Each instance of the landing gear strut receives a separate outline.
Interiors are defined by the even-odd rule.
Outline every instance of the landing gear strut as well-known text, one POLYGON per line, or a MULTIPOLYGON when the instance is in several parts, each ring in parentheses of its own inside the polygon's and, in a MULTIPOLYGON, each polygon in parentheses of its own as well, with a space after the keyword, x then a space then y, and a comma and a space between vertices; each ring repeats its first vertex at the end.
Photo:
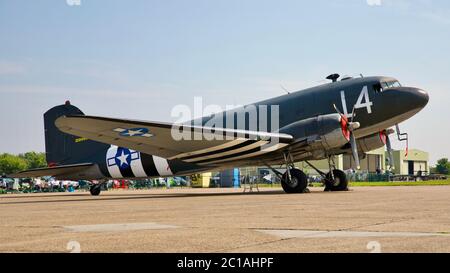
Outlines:
POLYGON ((308 183, 306 174, 300 170, 296 168, 291 168, 288 174, 287 170, 283 175, 281 179, 281 183, 283 190, 287 193, 304 193, 307 188, 308 183))
POLYGON ((335 168, 335 164, 334 160, 332 156, 328 157, 329 172, 326 174, 318 169, 309 162, 305 161, 308 165, 317 171, 323 178, 323 182, 325 186, 325 191, 347 191, 348 189, 348 180, 346 174, 341 170, 335 168))
POLYGON ((271 167, 272 166, 266 165, 276 174, 280 177, 283 190, 287 193, 303 193, 308 192, 307 186, 308 184, 308 179, 305 173, 298 169, 294 167, 293 159, 290 153, 288 152, 283 154, 284 156, 286 166, 286 170, 283 174, 271 167))
POLYGON ((348 181, 346 175, 342 170, 334 169, 326 175, 326 178, 324 179, 325 187, 325 191, 347 191, 348 189, 348 181))

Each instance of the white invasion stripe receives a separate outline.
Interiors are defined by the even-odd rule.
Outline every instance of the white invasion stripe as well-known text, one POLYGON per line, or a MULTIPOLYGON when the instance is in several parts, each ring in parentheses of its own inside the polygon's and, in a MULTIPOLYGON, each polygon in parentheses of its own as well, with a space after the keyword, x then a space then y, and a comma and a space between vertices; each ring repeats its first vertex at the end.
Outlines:
POLYGON ((110 174, 112 178, 123 178, 123 177, 118 166, 115 163, 115 159, 114 159, 116 155, 118 147, 112 145, 108 150, 106 156, 106 165, 110 174))
POLYGON ((131 154, 132 152, 131 168, 133 173, 135 177, 140 178, 148 177, 148 176, 145 171, 141 160, 141 155, 140 153, 133 150, 130 150, 131 154), (133 156, 135 155, 139 157, 139 159, 134 159, 133 156))
POLYGON ((177 155, 173 157, 169 158, 170 159, 180 158, 190 156, 204 153, 222 149, 227 148, 232 146, 237 145, 246 141, 248 140, 246 139, 241 138, 234 140, 227 143, 212 147, 200 150, 184 153, 177 155))
POLYGON ((159 175, 162 176, 169 176, 173 175, 172 171, 170 169, 167 159, 152 155, 154 163, 159 175))
POLYGON ((201 163, 198 164, 213 164, 220 163, 228 161, 232 161, 240 159, 243 159, 256 156, 274 151, 284 147, 288 145, 289 144, 279 143, 277 144, 272 146, 266 149, 261 150, 257 152, 252 153, 243 155, 241 156, 233 157, 225 159, 212 161, 201 163))
POLYGON ((230 155, 249 150, 262 146, 267 143, 269 142, 265 141, 259 141, 257 142, 256 142, 241 148, 228 151, 211 155, 195 158, 185 160, 183 161, 190 162, 195 162, 203 160, 216 158, 224 156, 230 155))

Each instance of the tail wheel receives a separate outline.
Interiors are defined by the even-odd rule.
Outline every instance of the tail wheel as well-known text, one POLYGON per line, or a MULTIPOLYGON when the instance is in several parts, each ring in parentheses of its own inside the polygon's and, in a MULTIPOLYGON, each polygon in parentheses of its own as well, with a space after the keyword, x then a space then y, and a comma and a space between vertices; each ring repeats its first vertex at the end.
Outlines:
POLYGON ((333 170, 333 179, 332 180, 331 173, 326 174, 325 185, 325 190, 328 191, 344 191, 348 190, 348 180, 346 175, 343 171, 339 170, 333 170))
POLYGON ((92 196, 98 196, 100 194, 101 190, 101 185, 99 184, 95 184, 97 185, 92 185, 90 188, 90 192, 92 196))
POLYGON ((287 173, 284 173, 281 180, 281 184, 283 189, 286 193, 303 193, 307 187, 308 183, 307 182, 307 175, 298 169, 291 169, 290 172, 290 180, 288 181, 287 173))

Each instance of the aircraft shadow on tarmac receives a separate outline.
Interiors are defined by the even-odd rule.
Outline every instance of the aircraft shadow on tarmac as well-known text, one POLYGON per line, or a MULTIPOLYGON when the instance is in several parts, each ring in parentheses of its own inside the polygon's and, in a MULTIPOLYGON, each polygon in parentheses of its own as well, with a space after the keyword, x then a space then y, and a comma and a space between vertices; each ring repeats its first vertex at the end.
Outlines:
MULTIPOLYGON (((5 198, 0 198, 1 202, 0 203, 2 205, 43 203, 54 203, 94 201, 99 201, 103 200, 107 201, 116 200, 128 200, 170 198, 202 197, 225 196, 257 195, 286 195, 281 189, 277 190, 254 192, 231 192, 209 193, 167 193, 161 194, 157 193, 153 194, 116 194, 108 196, 94 197, 90 196, 88 192, 81 194, 65 195, 67 194, 33 196, 31 195, 26 195, 8 196, 5 198), (27 198, 43 198, 47 200, 30 200, 6 202, 3 201, 10 199, 15 199, 19 200, 27 198), (87 197, 82 199, 73 199, 73 197, 87 197)), ((307 194, 311 194, 325 193, 319 191, 313 191, 307 194)))

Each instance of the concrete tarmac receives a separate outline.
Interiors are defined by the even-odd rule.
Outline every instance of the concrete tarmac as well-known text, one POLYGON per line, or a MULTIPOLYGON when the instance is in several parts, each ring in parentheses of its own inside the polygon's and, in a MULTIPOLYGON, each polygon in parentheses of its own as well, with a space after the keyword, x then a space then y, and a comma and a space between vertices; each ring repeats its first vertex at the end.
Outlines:
POLYGON ((243 193, 243 189, 186 189, 118 190, 103 192, 98 197, 90 196, 90 192, 0 195, 0 252, 69 252, 73 251, 90 252, 450 252, 450 186, 417 186, 413 187, 356 187, 347 192, 323 192, 323 188, 311 188, 311 194, 284 194, 280 188, 266 188, 257 193, 243 193))

